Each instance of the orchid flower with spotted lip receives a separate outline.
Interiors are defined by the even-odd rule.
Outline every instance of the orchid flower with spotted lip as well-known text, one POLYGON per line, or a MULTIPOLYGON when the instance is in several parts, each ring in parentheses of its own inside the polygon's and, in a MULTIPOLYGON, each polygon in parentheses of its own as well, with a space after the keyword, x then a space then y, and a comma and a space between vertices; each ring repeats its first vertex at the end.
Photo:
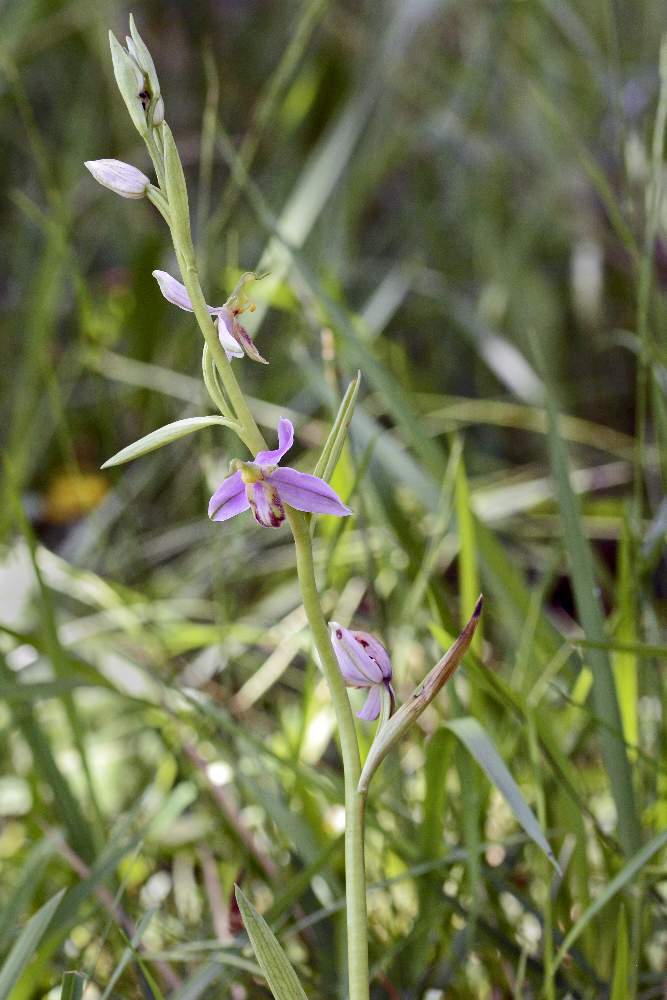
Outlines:
POLYGON ((250 508, 258 524, 266 527, 279 528, 285 519, 285 505, 306 512, 347 516, 353 513, 340 499, 331 487, 321 478, 286 467, 277 465, 293 444, 295 430, 287 418, 281 418, 278 427, 278 448, 259 452, 252 463, 235 460, 232 464, 233 474, 226 478, 210 499, 208 511, 209 517, 215 521, 226 521, 250 508))
POLYGON ((382 704, 382 689, 386 688, 390 697, 392 711, 395 703, 395 694, 391 684, 392 674, 391 660, 387 651, 377 638, 366 632, 346 629, 334 621, 329 623, 332 645, 342 674, 347 687, 370 689, 363 707, 356 715, 364 721, 374 721, 380 715, 382 704))
MULTIPOLYGON (((214 320, 220 342, 226 353, 229 360, 245 356, 264 364, 269 364, 259 352, 249 334, 237 318, 246 310, 252 311, 255 307, 247 301, 244 285, 256 277, 249 272, 243 275, 232 294, 222 306, 214 307, 207 305, 208 312, 214 320)), ((194 312, 190 297, 184 285, 167 272, 154 269, 153 274, 165 299, 185 311, 194 312)))

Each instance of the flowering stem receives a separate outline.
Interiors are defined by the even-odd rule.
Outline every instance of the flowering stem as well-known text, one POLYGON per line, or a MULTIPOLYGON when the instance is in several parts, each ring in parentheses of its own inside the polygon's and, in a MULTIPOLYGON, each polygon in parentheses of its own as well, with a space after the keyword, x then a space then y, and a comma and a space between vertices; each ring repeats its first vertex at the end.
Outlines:
MULTIPOLYGON (((344 774, 345 802, 345 863, 349 1000, 369 1000, 366 894, 364 851, 364 817, 365 795, 357 790, 361 771, 359 751, 354 721, 343 677, 330 641, 328 629, 321 608, 315 575, 309 522, 303 513, 286 506, 286 514, 295 541, 297 570, 305 611, 333 703, 338 725, 344 774)), ((248 405, 219 339, 201 288, 192 241, 181 236, 190 227, 176 225, 170 215, 170 228, 181 275, 199 325, 237 423, 239 436, 253 455, 267 447, 248 405)))
POLYGON ((354 721, 344 681, 330 641, 328 629, 321 609, 314 569, 311 537, 307 520, 302 513, 287 507, 286 513, 295 541, 297 570, 305 610, 324 674, 328 684, 337 720, 344 771, 345 803, 345 864, 349 1000, 369 1000, 366 893, 364 850, 364 818, 365 796, 357 791, 360 774, 360 759, 354 721))

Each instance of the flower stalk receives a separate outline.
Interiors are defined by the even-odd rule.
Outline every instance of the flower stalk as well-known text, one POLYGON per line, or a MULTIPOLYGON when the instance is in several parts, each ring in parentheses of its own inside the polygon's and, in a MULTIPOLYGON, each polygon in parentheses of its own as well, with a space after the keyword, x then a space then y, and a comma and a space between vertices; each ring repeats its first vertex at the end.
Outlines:
POLYGON ((233 369, 232 357, 267 364, 239 320, 244 311, 253 307, 244 288, 256 275, 245 273, 223 306, 209 307, 202 290, 191 232, 189 202, 184 170, 171 130, 164 120, 164 107, 154 63, 132 20, 126 49, 111 34, 111 50, 117 83, 133 122, 145 142, 156 173, 157 185, 136 168, 113 159, 89 161, 86 165, 97 180, 124 198, 148 198, 168 225, 183 284, 164 271, 153 272, 165 297, 175 306, 193 313, 204 339, 201 374, 209 396, 221 415, 190 418, 163 427, 113 456, 105 465, 121 464, 204 426, 220 424, 234 431, 254 458, 250 461, 234 459, 232 471, 211 497, 208 515, 216 522, 225 521, 250 509, 260 525, 277 529, 287 520, 294 540, 296 568, 304 609, 335 713, 344 775, 348 1000, 369 1000, 369 976, 364 839, 364 812, 370 779, 385 756, 430 702, 459 664, 472 639, 479 618, 481 599, 457 642, 396 714, 390 655, 373 635, 325 621, 318 591, 312 546, 312 515, 346 516, 353 513, 328 484, 345 444, 359 387, 359 373, 348 389, 312 476, 279 463, 293 443, 293 425, 284 417, 278 424, 278 448, 269 451, 233 369), (375 738, 362 770, 356 727, 345 685, 369 690, 365 706, 358 714, 365 721, 379 720, 375 738))
MULTIPOLYGON (((361 771, 359 749, 353 716, 343 677, 334 653, 320 601, 315 574, 311 534, 306 516, 300 511, 287 507, 285 514, 295 542, 297 573, 305 612, 324 675, 328 685, 337 722, 344 776, 345 812, 345 869, 349 1000, 369 1000, 366 889, 364 846, 364 820, 365 798, 357 789, 361 771)), ((167 194, 171 220, 170 231, 181 275, 209 353, 217 371, 239 427, 238 435, 253 455, 267 447, 219 339, 200 284, 190 232, 189 219, 180 218, 188 209, 179 186, 182 169, 170 131, 165 141, 165 163, 172 159, 171 171, 167 168, 167 194), (173 202, 169 195, 170 179, 172 188, 178 184, 178 193, 173 202), (172 161, 178 157, 178 169, 172 161)))

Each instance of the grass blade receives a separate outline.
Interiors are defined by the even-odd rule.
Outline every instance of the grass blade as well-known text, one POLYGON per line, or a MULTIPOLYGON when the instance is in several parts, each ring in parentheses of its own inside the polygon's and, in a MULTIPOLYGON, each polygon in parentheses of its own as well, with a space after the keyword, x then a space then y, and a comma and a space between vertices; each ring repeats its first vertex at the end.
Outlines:
POLYGON ((57 909, 65 892, 61 890, 39 909, 28 922, 21 932, 0 971, 0 1000, 7 1000, 11 991, 18 981, 25 967, 33 956, 57 909))
POLYGON ((622 906, 619 912, 616 941, 615 958, 610 1000, 631 1000, 631 995, 628 990, 629 978, 629 948, 626 912, 622 906))
POLYGON ((291 965, 277 939, 266 922, 237 885, 234 891, 244 924, 257 959, 265 975, 270 988, 276 1000, 308 1000, 291 965))
POLYGON ((458 737, 471 755, 504 797, 521 826, 552 863, 559 873, 560 868, 551 848, 547 841, 535 816, 525 800, 520 790, 492 742, 477 720, 471 717, 465 717, 447 722, 446 726, 458 737))
MULTIPOLYGON (((598 596, 591 548, 584 534, 579 507, 571 486, 569 464, 565 446, 559 434, 557 409, 547 387, 546 398, 550 460, 559 504, 565 545, 571 563, 571 575, 577 610, 587 638, 595 642, 605 642, 604 619, 598 596)), ((629 762, 622 736, 622 722, 609 657, 603 650, 590 648, 588 659, 594 678, 592 695, 595 714, 606 723, 599 736, 603 757, 617 812, 619 839, 626 856, 633 854, 641 843, 641 837, 629 762)))
POLYGON ((554 972, 560 965, 574 943, 596 914, 641 871, 651 858, 667 844, 667 828, 658 834, 630 859, 594 901, 579 918, 567 934, 556 956, 554 964, 554 972))
POLYGON ((61 988, 60 1000, 82 1000, 86 979, 81 973, 74 971, 63 973, 61 988))

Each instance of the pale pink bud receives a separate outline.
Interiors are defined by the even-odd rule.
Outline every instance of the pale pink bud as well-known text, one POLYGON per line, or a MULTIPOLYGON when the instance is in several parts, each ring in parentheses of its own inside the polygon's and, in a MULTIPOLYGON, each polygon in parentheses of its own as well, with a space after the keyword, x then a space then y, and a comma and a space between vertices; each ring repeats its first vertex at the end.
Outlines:
POLYGON ((99 183, 122 197, 133 199, 139 199, 145 196, 147 188, 150 184, 150 179, 139 170, 131 165, 115 159, 102 159, 91 161, 85 161, 85 166, 99 183))

